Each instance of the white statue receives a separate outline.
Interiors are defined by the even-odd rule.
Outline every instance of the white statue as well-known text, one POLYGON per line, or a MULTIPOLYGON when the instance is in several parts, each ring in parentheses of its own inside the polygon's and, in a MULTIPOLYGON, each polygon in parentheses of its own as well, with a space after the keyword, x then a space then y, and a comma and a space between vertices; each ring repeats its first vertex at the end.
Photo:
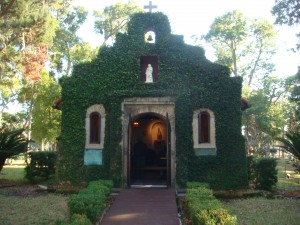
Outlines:
POLYGON ((145 83, 153 83, 153 69, 151 65, 152 64, 148 64, 148 66, 146 70, 146 79, 145 83))

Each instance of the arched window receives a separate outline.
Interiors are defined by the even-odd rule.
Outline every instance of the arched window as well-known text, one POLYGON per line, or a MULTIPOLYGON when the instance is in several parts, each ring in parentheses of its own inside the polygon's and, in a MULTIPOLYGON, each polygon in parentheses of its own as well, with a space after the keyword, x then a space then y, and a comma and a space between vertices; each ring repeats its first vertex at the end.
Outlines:
POLYGON ((193 124, 192 122, 193 130, 193 140, 195 153, 197 156, 212 155, 216 155, 217 151, 216 146, 216 140, 215 133, 216 135, 215 120, 215 116, 213 111, 207 108, 201 108, 194 110, 193 117, 193 124))
POLYGON ((98 112, 94 112, 90 114, 90 144, 100 144, 100 140, 101 140, 100 136, 101 130, 101 116, 98 112))
POLYGON ((106 115, 105 110, 102 104, 94 104, 87 109, 86 113, 85 122, 86 138, 85 145, 85 149, 103 149, 104 144, 105 132, 105 121, 106 115))
POLYGON ((198 135, 199 135, 198 139, 199 143, 210 143, 210 116, 208 112, 204 111, 205 112, 200 112, 198 116, 198 135))

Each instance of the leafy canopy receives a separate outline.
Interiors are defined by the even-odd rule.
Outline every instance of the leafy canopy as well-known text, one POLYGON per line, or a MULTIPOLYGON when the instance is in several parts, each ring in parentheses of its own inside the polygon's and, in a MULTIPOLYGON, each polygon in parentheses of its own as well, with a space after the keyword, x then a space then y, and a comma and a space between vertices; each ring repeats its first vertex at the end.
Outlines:
POLYGON ((300 22, 300 1, 298 0, 276 0, 271 12, 275 17, 276 15, 276 19, 275 23, 278 24, 286 24, 290 26, 292 25, 299 24, 300 22))
POLYGON ((217 57, 217 62, 230 68, 234 76, 242 76, 244 79, 244 85, 251 87, 253 83, 261 78, 270 74, 273 70, 274 65, 268 62, 269 60, 275 52, 275 39, 276 33, 274 27, 266 20, 250 20, 238 11, 232 11, 216 18, 213 22, 208 33, 203 37, 207 42, 211 43, 217 57))
POLYGON ((104 35, 104 44, 106 44, 110 39, 112 43, 114 43, 116 34, 120 32, 123 33, 127 30, 127 24, 131 15, 142 11, 142 9, 132 1, 127 2, 129 3, 124 4, 120 3, 116 3, 115 5, 105 7, 103 12, 97 11, 95 9, 94 13, 95 21, 94 28, 96 32, 102 34, 100 35, 104 35))
POLYGON ((42 77, 41 82, 36 86, 37 95, 35 99, 34 106, 32 112, 32 135, 35 140, 40 142, 45 141, 51 142, 55 142, 57 137, 60 135, 61 117, 61 112, 52 108, 53 101, 59 98, 61 89, 58 83, 48 73, 44 71, 41 75, 42 77))
MULTIPOLYGON (((289 26, 298 25, 300 24, 300 1, 298 0, 276 0, 271 12, 276 18, 275 24, 281 24, 279 25, 285 24, 289 26)), ((300 50, 300 43, 297 44, 297 49, 300 50)), ((300 37, 300 33, 298 33, 297 36, 300 37)))
MULTIPOLYGON (((83 46, 81 47, 86 48, 87 43, 85 43, 78 37, 77 32, 82 24, 84 23, 87 17, 87 11, 82 7, 75 7, 65 11, 58 13, 58 18, 59 26, 57 30, 56 28, 54 42, 53 46, 51 50, 52 58, 52 71, 56 71, 59 74, 66 75, 70 75, 72 67, 74 63, 74 55, 72 54, 73 48, 78 48, 78 46, 83 46)), ((77 58, 84 58, 90 51, 83 55, 77 55, 77 58)))
POLYGON ((0 0, 0 15, 0 95, 0 118, 1 116, 1 112, 7 107, 9 103, 16 100, 21 88, 24 84, 22 80, 24 76, 30 78, 39 79, 39 73, 44 66, 47 59, 47 50, 52 46, 55 33, 58 25, 58 21, 54 16, 54 11, 67 7, 72 0, 54 0, 48 1, 26 0, 0 0))

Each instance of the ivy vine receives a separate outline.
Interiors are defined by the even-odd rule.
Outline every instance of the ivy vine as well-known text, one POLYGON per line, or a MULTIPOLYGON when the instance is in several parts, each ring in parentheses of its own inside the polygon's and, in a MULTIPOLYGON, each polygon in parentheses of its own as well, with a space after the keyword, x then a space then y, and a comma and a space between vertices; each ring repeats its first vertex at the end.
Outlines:
POLYGON ((187 181, 209 182, 214 189, 235 189, 244 188, 248 186, 244 140, 240 132, 241 120, 240 100, 242 79, 230 77, 229 69, 223 66, 211 62, 206 59, 202 48, 185 44, 182 36, 172 34, 168 19, 163 13, 140 13, 132 16, 128 28, 128 32, 124 34, 118 34, 114 45, 110 47, 102 47, 98 56, 94 61, 76 66, 71 77, 65 77, 60 80, 62 87, 62 136, 59 150, 58 173, 60 180, 70 181, 75 184, 84 181, 99 179, 113 179, 115 186, 122 186, 122 149, 120 145, 122 139, 121 104, 124 98, 137 97, 151 97, 172 96, 176 98, 175 114, 176 146, 176 181, 179 186, 185 186, 187 181), (102 166, 83 167, 83 155, 85 143, 85 117, 86 109, 93 104, 103 104, 106 111, 105 137, 102 166), (215 113, 217 156, 208 156, 196 157, 193 149, 192 130, 192 121, 193 111, 200 108, 209 108, 215 113), (159 67, 158 81, 150 85, 141 82, 140 59, 141 55, 158 55, 159 67), (152 28, 156 35, 156 44, 144 43, 144 33, 148 28, 152 28))

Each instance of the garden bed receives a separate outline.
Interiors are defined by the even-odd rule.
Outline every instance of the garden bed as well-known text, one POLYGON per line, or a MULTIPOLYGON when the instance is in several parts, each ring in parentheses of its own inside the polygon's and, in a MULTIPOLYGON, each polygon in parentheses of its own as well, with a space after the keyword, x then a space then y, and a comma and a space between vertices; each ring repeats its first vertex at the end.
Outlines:
POLYGON ((264 191, 259 190, 255 190, 249 189, 247 190, 225 190, 213 191, 214 196, 218 198, 224 199, 231 198, 240 198, 255 197, 264 195, 264 191))

